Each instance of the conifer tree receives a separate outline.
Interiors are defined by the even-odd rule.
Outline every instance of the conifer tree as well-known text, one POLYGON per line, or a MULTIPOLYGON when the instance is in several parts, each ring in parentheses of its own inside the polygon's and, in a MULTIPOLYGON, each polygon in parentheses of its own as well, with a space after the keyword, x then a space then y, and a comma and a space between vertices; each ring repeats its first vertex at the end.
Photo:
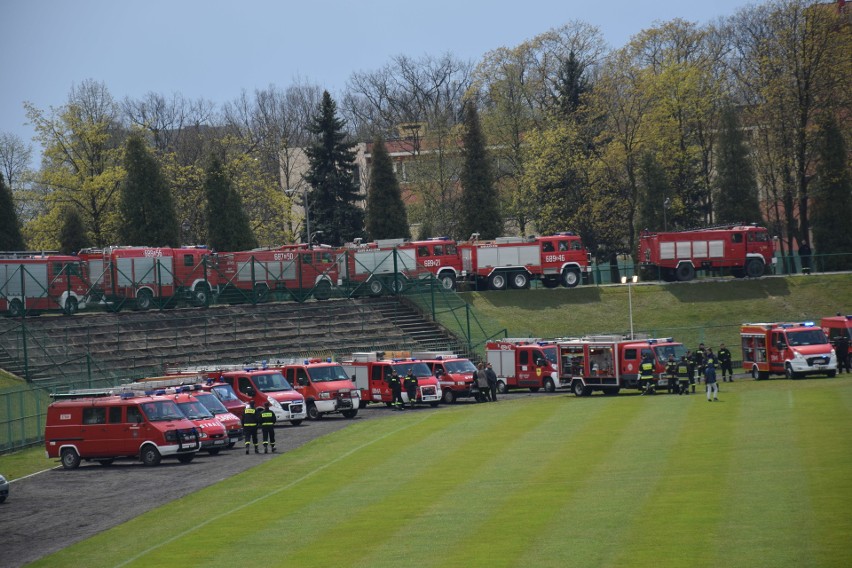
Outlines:
POLYGON ((763 224, 758 195, 758 189, 755 174, 748 156, 748 152, 735 109, 729 106, 722 114, 722 122, 716 162, 717 176, 716 180, 715 219, 718 223, 754 223, 763 224))
POLYGON ((499 196, 496 188, 477 109, 473 102, 469 101, 465 109, 464 120, 463 153, 464 161, 460 178, 462 189, 460 234, 465 237, 475 232, 479 233, 481 239, 492 239, 501 235, 503 226, 499 208, 499 196))
POLYGON ((233 187, 220 159, 213 155, 205 172, 204 188, 207 201, 209 226, 208 233, 211 247, 218 251, 232 251, 247 250, 257 247, 257 243, 250 226, 248 217, 243 207, 241 198, 233 187))
POLYGON ((372 153, 372 167, 367 195, 366 210, 366 227, 370 239, 411 238, 405 205, 403 201, 400 186, 393 169, 392 163, 383 139, 378 138, 374 141, 372 153))
POLYGON ((155 158, 147 148, 141 136, 132 134, 127 140, 124 161, 126 175, 121 187, 121 199, 120 203, 121 221, 119 232, 124 245, 179 246, 179 227, 170 190, 155 158))
POLYGON ((0 172, 0 250, 9 251, 24 250, 25 246, 21 232, 14 204, 13 196, 11 190, 6 184, 3 174, 0 172))
POLYGON ((647 152, 643 155, 640 167, 640 186, 638 202, 638 226, 640 232, 647 229, 653 232, 667 230, 671 230, 675 224, 672 220, 667 219, 667 214, 664 210, 666 197, 670 194, 670 186, 663 168, 651 152, 647 152))
POLYGON ((86 247, 90 247, 92 243, 87 235, 85 224, 77 209, 70 207, 65 210, 63 216, 62 225, 59 238, 60 244, 60 252, 67 254, 75 253, 86 247))
POLYGON ((849 229, 849 223, 852 218, 852 180, 850 176, 847 150, 844 139, 835 119, 831 116, 823 117, 817 144, 818 159, 813 190, 812 224, 814 251, 818 256, 822 268, 828 270, 847 270, 852 268, 852 233, 849 229))
POLYGON ((364 210, 356 204, 360 200, 355 159, 354 144, 346 142, 345 122, 338 118, 336 104, 326 90, 323 94, 318 112, 312 119, 308 129, 315 137, 314 143, 306 149, 310 167, 304 178, 313 190, 308 193, 308 210, 305 214, 310 214, 311 232, 323 231, 322 241, 332 245, 340 245, 364 235, 364 210))

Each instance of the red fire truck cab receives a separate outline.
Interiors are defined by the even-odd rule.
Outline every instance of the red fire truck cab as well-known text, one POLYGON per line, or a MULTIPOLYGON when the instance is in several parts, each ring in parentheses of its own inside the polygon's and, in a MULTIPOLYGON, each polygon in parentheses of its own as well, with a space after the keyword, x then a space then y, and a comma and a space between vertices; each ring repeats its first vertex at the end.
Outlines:
POLYGON ((29 312, 60 310, 70 316, 86 306, 89 287, 85 279, 84 265, 78 257, 63 255, 46 255, 25 252, 7 253, 0 252, 0 313, 6 313, 12 317, 20 317, 29 312))
POLYGON ((140 459, 145 466, 156 466, 163 457, 175 457, 182 463, 190 463, 199 449, 199 436, 196 427, 184 417, 174 400, 159 396, 137 396, 129 392, 119 396, 89 391, 55 395, 56 400, 48 406, 45 433, 45 447, 48 458, 59 458, 64 468, 73 469, 79 466, 82 460, 98 462, 109 466, 115 459, 128 458, 140 459))
POLYGON ((307 417, 305 403, 303 396, 291 386, 278 369, 268 369, 247 368, 240 370, 224 370, 218 373, 208 372, 208 376, 229 384, 233 389, 239 399, 246 403, 253 400, 258 409, 268 401, 275 415, 278 424, 288 421, 294 426, 298 426, 307 417))
POLYGON ((569 232, 529 239, 518 237, 501 237, 493 241, 480 242, 475 240, 459 244, 459 248, 464 278, 494 290, 529 288, 531 280, 541 280, 545 287, 554 288, 560 285, 571 288, 581 283, 583 274, 591 271, 590 255, 583 245, 579 236, 569 232))
POLYGON ((520 388, 529 388, 531 392, 536 392, 543 388, 547 392, 553 392, 560 385, 557 363, 556 343, 552 341, 545 341, 538 339, 525 338, 515 339, 508 339, 486 342, 486 361, 491 364, 497 376, 497 388, 499 393, 506 393, 509 389, 520 388))
POLYGON ((341 413, 345 418, 353 418, 357 415, 360 404, 360 392, 341 364, 327 359, 295 359, 287 361, 276 361, 269 367, 279 369, 289 383, 304 397, 307 408, 307 418, 318 419, 327 414, 341 413))
POLYGON ((629 339, 622 336, 608 336, 593 336, 557 342, 556 348, 559 365, 559 381, 561 385, 570 386, 573 393, 577 396, 589 396, 595 391, 601 391, 607 395, 616 395, 624 388, 639 389, 639 375, 640 365, 646 355, 650 355, 654 366, 654 381, 658 387, 667 387, 669 379, 666 373, 666 365, 670 355, 679 361, 686 352, 685 347, 669 338, 643 339, 629 339))
POLYGON ((765 228, 753 225, 743 226, 727 226, 685 231, 651 233, 646 230, 640 236, 638 251, 640 267, 667 281, 691 281, 695 276, 696 270, 719 272, 726 270, 736 277, 758 277, 764 275, 767 266, 775 263, 773 241, 765 228))
POLYGON ((821 328, 812 322, 790 323, 775 323, 755 323, 743 324, 741 328, 741 337, 743 357, 743 367, 754 379, 763 380, 774 374, 782 374, 791 379, 797 379, 809 374, 823 374, 829 377, 835 377, 837 368, 836 354, 821 328))
POLYGON ((421 360, 428 365, 433 374, 439 381, 442 393, 442 401, 448 405, 460 398, 472 396, 472 384, 475 379, 476 367, 469 359, 459 357, 450 351, 412 352, 412 358, 421 360))
MULTIPOLYGON (((829 341, 834 345, 839 338, 845 337, 848 343, 852 344, 852 315, 847 315, 843 316, 838 314, 837 316, 825 317, 821 319, 821 326, 829 341)), ((852 349, 851 349, 847 356, 848 358, 847 369, 852 368, 852 349)))
POLYGON ((382 402, 390 406, 393 400, 391 390, 386 380, 395 369, 402 381, 410 370, 418 380, 418 384, 415 401, 410 401, 403 385, 402 394, 403 401, 407 403, 426 403, 433 407, 437 407, 442 397, 441 386, 426 363, 422 361, 410 359, 407 355, 403 358, 386 359, 383 352, 353 353, 352 360, 341 362, 348 376, 354 377, 355 386, 360 390, 360 398, 362 407, 371 402, 382 402))

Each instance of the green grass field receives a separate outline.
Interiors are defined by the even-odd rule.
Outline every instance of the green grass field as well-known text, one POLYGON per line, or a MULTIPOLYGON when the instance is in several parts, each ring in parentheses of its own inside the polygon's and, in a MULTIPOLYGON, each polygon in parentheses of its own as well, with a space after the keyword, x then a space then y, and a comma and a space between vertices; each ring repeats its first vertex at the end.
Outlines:
POLYGON ((783 567, 852 566, 852 379, 847 375, 833 379, 745 381, 722 385, 721 402, 708 403, 702 394, 576 398, 564 393, 505 399, 495 404, 466 405, 391 414, 384 418, 356 424, 41 560, 35 566, 217 566, 258 562, 271 566, 458 566, 478 566, 783 567))

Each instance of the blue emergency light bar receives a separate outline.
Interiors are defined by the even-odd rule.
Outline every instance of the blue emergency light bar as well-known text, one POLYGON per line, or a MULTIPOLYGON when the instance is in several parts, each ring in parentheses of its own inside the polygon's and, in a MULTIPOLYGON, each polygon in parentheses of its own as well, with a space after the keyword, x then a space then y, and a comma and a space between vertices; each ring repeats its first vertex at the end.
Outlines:
POLYGON ((120 394, 120 398, 123 400, 134 398, 134 393, 130 392, 124 392, 120 394))

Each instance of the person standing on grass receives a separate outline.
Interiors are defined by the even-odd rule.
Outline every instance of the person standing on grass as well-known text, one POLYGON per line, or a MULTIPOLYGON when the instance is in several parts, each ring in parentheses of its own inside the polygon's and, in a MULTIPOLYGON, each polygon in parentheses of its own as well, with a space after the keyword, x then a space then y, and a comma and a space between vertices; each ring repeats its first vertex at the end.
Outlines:
POLYGON ((478 402, 489 402, 488 388, 488 380, 484 365, 481 361, 477 366, 476 381, 479 392, 477 399, 478 402))
POLYGON ((490 391, 491 401, 493 402, 497 401, 497 378, 496 374, 493 369, 492 365, 489 361, 486 366, 485 370, 490 391))
POLYGON ((693 391, 694 393, 694 385, 689 364, 686 355, 682 355, 680 360, 677 364, 678 390, 679 395, 689 394, 689 389, 691 382, 693 391))
POLYGON ((405 408, 401 395, 402 386, 400 378, 396 370, 393 370, 391 374, 388 377, 387 381, 392 393, 392 408, 396 410, 404 410, 405 408))
POLYGON ((654 365, 650 354, 646 354, 643 359, 640 365, 639 385, 643 395, 648 394, 655 394, 655 390, 653 380, 654 365))
POLYGON ((712 349, 708 349, 708 352, 704 362, 704 373, 707 396, 707 401, 718 401, 718 386, 716 376, 716 359, 713 354, 712 349))
POLYGON ((416 400, 416 394, 418 383, 417 378, 413 374, 413 370, 408 368, 408 372, 404 379, 404 385, 409 401, 409 406, 413 407, 416 400))
POLYGON ((849 338, 845 335, 840 335, 835 338, 834 343, 837 361, 837 372, 838 374, 842 373, 845 367, 846 373, 850 373, 849 358, 849 338))
POLYGON ((717 356, 722 376, 723 382, 729 381, 733 383, 732 368, 732 355, 729 349, 727 349, 724 343, 721 343, 717 356))

